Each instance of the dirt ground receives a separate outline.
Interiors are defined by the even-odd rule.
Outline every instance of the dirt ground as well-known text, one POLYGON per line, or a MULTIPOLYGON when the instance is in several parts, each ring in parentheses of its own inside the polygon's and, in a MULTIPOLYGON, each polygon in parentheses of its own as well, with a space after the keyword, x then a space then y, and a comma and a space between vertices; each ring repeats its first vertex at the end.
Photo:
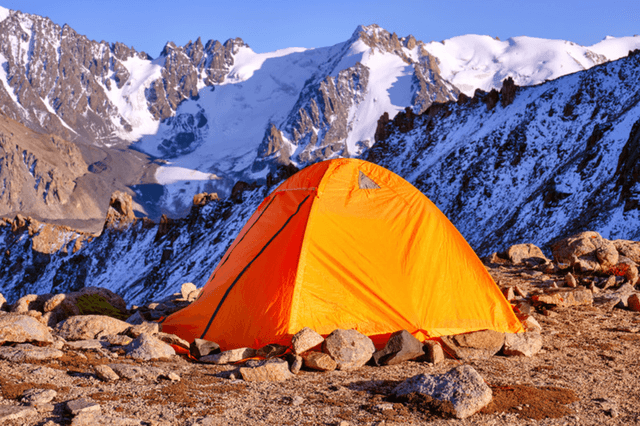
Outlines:
MULTIPOLYGON (((406 378, 419 374, 441 374, 463 362, 451 359, 436 365, 414 361, 392 366, 379 367, 367 366, 352 372, 335 371, 323 373, 306 371, 284 382, 250 383, 233 379, 234 366, 217 366, 201 364, 177 357, 171 361, 141 363, 122 357, 114 360, 97 351, 69 352, 60 360, 31 364, 15 364, 0 360, 0 381, 3 405, 18 405, 23 391, 30 388, 54 389, 59 393, 49 407, 39 408, 39 415, 5 422, 9 425, 40 425, 71 424, 73 419, 64 410, 67 401, 83 397, 100 404, 103 416, 98 424, 198 425, 265 424, 292 425, 402 425, 406 424, 467 425, 623 425, 640 424, 640 388, 638 381, 640 370, 640 313, 594 304, 553 310, 550 316, 533 313, 542 326, 544 342, 542 351, 531 358, 496 356, 486 360, 466 361, 480 373, 493 390, 493 402, 479 413, 463 420, 449 418, 416 395, 400 400, 391 398, 391 390, 406 378), (109 383, 101 382, 93 372, 92 365, 101 363, 126 363, 139 368, 140 377, 109 383), (173 372, 181 377, 180 382, 172 382, 164 376, 173 372)), ((534 277, 520 266, 496 266, 488 269, 503 286, 517 284, 528 291, 541 287, 544 281, 563 278, 546 275, 534 277)))

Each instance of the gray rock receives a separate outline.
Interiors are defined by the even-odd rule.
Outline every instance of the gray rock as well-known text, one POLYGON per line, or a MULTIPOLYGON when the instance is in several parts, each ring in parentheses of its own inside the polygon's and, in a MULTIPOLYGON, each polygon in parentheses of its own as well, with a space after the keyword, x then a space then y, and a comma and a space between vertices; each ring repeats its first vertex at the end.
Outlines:
POLYGON ((0 422, 3 422, 11 420, 17 420, 32 416, 39 414, 35 408, 27 406, 16 406, 0 405, 0 422))
POLYGON ((74 400, 66 402, 66 407, 69 412, 74 416, 86 413, 94 413, 98 414, 101 413, 101 409, 100 405, 94 402, 84 398, 74 400))
POLYGON ((307 327, 302 329, 292 337, 292 350, 294 354, 300 354, 307 351, 320 344, 324 341, 324 338, 319 334, 313 330, 307 327))
POLYGON ((290 370, 292 373, 297 375, 300 371, 303 365, 303 359, 300 355, 290 354, 288 355, 291 355, 287 357, 288 362, 290 366, 290 370))
POLYGON ((273 358, 268 360, 260 361, 258 365, 254 367, 241 367, 239 371, 245 381, 255 382, 274 381, 283 381, 293 377, 292 373, 290 372, 288 363, 281 359, 277 358, 273 358))
POLYGON ((256 351, 256 357, 262 357, 266 359, 277 357, 281 356, 287 351, 288 347, 283 345, 275 344, 268 344, 256 351))
POLYGON ((574 276, 570 273, 568 273, 565 278, 565 283, 567 287, 573 288, 577 288, 578 284, 577 281, 574 276))
POLYGON ((541 334, 537 332, 526 332, 522 333, 505 333, 505 343, 503 349, 503 354, 507 356, 520 356, 531 357, 540 351, 542 347, 543 341, 541 334))
POLYGON ((256 356, 256 350, 251 348, 240 348, 236 349, 230 350, 216 354, 204 356, 199 359, 200 362, 215 364, 225 364, 237 362, 245 359, 252 358, 256 356))
POLYGON ((76 349, 76 350, 80 349, 84 350, 93 349, 102 349, 107 343, 97 339, 90 339, 88 340, 81 340, 69 342, 66 342, 66 346, 72 349, 76 349))
POLYGON ((492 399, 492 392, 478 372, 469 365, 461 365, 441 375, 420 375, 409 378, 396 387, 393 392, 398 398, 413 393, 418 393, 430 397, 436 405, 440 406, 441 410, 450 413, 460 419, 469 417, 490 403, 492 399))
POLYGON ((175 351, 171 346, 148 334, 142 334, 128 345, 124 348, 126 353, 133 358, 146 361, 158 359, 170 358, 175 355, 175 351))
POLYGON ((0 359, 18 363, 24 362, 41 361, 61 358, 64 354, 62 351, 49 347, 39 347, 28 344, 20 344, 13 347, 0 347, 0 359))
POLYGON ((360 367, 366 364, 371 358, 375 350, 375 346, 370 338, 353 329, 349 330, 337 329, 332 332, 324 341, 322 345, 322 351, 330 355, 336 362, 338 370, 352 370, 360 367))
POLYGON ((131 326, 131 325, 123 321, 111 317, 100 315, 80 315, 73 316, 58 324, 56 328, 59 335, 68 341, 93 339, 100 334, 104 335, 115 334, 119 334, 131 326))
POLYGON ((486 359, 496 354, 501 349, 504 344, 504 334, 493 330, 484 330, 452 336, 442 336, 441 340, 446 347, 447 354, 455 356, 458 359, 486 359))
POLYGON ((207 340, 201 339, 196 338, 190 345, 190 353, 197 359, 208 355, 220 353, 220 348, 218 344, 207 340))
POLYGON ((105 341, 111 346, 125 346, 131 343, 133 339, 131 337, 123 335, 105 335, 100 338, 105 341))
POLYGON ((155 380, 165 373, 160 368, 154 367, 143 367, 127 364, 118 364, 115 363, 107 365, 120 377, 130 380, 155 380))
POLYGON ((49 331, 49 328, 30 316, 15 314, 5 314, 0 316, 0 346, 6 342, 17 343, 31 342, 52 343, 54 338, 49 331))
POLYGON ((301 355, 305 366, 314 370, 323 371, 332 371, 337 368, 337 364, 335 360, 329 355, 325 353, 312 351, 308 351, 301 355))
POLYGON ((443 362, 445 358, 444 353, 442 347, 438 342, 430 340, 424 341, 423 349, 426 355, 426 360, 431 363, 436 364, 443 362))
POLYGON ((598 232, 586 231, 561 240, 552 245, 553 256, 557 263, 563 268, 573 267, 577 271, 585 273, 590 273, 602 271, 618 263, 618 252, 614 244, 610 241, 603 238, 598 232))
POLYGON ((57 396, 57 391, 50 389, 39 389, 33 388, 27 390, 23 392, 22 399, 22 403, 30 405, 39 405, 46 404, 50 402, 57 396))
POLYGON ((373 354, 373 358, 376 365, 393 365, 417 358, 424 355, 423 344, 410 333, 406 330, 402 330, 391 335, 386 345, 383 349, 378 351, 373 354))
POLYGON ((190 346, 187 341, 174 334, 159 332, 154 335, 154 337, 170 345, 174 345, 182 348, 189 351, 190 346))
POLYGON ((531 300, 540 304, 549 305, 553 305, 561 307, 565 307, 585 305, 592 305, 593 301, 593 294, 590 290, 582 288, 576 289, 561 289, 557 290, 551 289, 547 294, 532 295, 531 300))
POLYGON ((146 321, 139 311, 136 311, 135 313, 128 318, 127 318, 126 322, 129 324, 136 325, 144 323, 146 321))
POLYGON ((116 381, 120 378, 116 372, 113 369, 107 365, 97 365, 93 367, 97 377, 102 380, 107 382, 112 381, 116 381))
POLYGON ((133 338, 137 338, 144 333, 152 335, 159 333, 160 329, 160 325, 155 322, 150 322, 144 321, 143 323, 131 326, 124 331, 123 334, 127 335, 133 338))

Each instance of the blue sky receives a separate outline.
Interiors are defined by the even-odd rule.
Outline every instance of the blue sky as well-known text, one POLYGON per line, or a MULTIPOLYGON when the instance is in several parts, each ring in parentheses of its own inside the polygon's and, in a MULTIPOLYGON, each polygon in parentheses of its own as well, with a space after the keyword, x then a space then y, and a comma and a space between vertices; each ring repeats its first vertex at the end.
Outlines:
POLYGON ((319 47, 332 45, 348 39, 358 25, 375 23, 400 36, 412 35, 423 41, 441 40, 464 34, 485 34, 502 39, 522 35, 536 37, 568 40, 584 45, 593 45, 606 36, 629 36, 640 33, 640 0, 542 0, 467 0, 351 1, 345 0, 297 1, 261 0, 229 1, 109 0, 0 0, 0 5, 7 8, 49 17, 59 25, 68 24, 78 32, 94 40, 119 41, 156 57, 168 40, 181 46, 200 36, 205 43, 209 38, 222 41, 239 36, 257 52, 266 52, 288 47, 319 47))

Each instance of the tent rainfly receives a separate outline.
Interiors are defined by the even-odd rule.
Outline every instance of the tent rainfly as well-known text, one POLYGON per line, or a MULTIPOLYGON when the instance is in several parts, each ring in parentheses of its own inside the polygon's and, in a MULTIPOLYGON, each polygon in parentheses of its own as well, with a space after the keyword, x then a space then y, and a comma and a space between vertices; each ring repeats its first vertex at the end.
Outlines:
POLYGON ((199 338, 217 342, 223 350, 245 347, 258 348, 269 343, 290 344, 292 335, 307 326, 325 336, 337 329, 354 329, 371 337, 378 347, 384 344, 391 333, 406 329, 420 340, 486 329, 514 333, 524 331, 509 304, 473 250, 442 212, 423 194, 408 182, 383 167, 357 159, 334 159, 309 166, 286 180, 265 199, 248 221, 216 267, 197 300, 186 308, 167 317, 161 326, 163 331, 175 334, 189 341, 199 338))

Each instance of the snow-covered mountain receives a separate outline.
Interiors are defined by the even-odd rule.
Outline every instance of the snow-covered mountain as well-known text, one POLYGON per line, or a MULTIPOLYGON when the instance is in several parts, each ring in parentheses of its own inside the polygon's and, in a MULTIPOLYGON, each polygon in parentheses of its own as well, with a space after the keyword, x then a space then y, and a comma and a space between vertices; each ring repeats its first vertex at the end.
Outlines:
MULTIPOLYGON (((502 80, 510 75, 519 86, 535 84, 621 57, 640 46, 640 37, 609 38, 587 48, 570 42, 519 37, 500 42, 487 36, 469 35, 427 44, 410 36, 400 37, 375 25, 358 27, 348 41, 319 49, 291 48, 269 53, 256 53, 239 38, 204 43, 199 39, 180 47, 169 41, 157 59, 119 43, 93 42, 67 26, 60 27, 46 18, 0 8, 0 112, 38 132, 52 134, 82 146, 85 161, 101 174, 93 173, 92 182, 104 189, 95 192, 100 199, 93 204, 106 207, 110 187, 134 189, 141 213, 157 218, 162 212, 177 217, 187 212, 193 195, 206 190, 227 194, 236 180, 263 180, 281 164, 304 165, 327 158, 358 155, 373 144, 378 118, 386 112, 391 118, 408 107, 418 115, 433 103, 457 99, 459 92, 471 96, 476 89, 501 88, 502 80), (137 151, 153 156, 145 159, 137 151)), ((62 203, 54 200, 35 213, 44 218, 51 216, 41 210, 62 203)), ((15 211, 0 204, 0 214, 15 211)))
MULTIPOLYGON (((376 144, 364 154, 364 158, 379 163, 409 180, 442 209, 481 256, 519 242, 534 243, 547 250, 551 241, 584 230, 596 230, 609 239, 640 239, 640 50, 628 57, 533 87, 517 87, 509 79, 499 91, 484 92, 453 102, 433 105, 419 116, 409 110, 379 121, 376 144)), ((100 236, 92 237, 19 219, 0 227, 0 291, 11 301, 27 293, 66 292, 93 285, 109 288, 136 305, 177 292, 184 281, 203 285, 242 226, 272 188, 237 184, 232 198, 193 205, 186 219, 164 219, 158 224, 143 219, 132 223, 115 219, 119 227, 107 226, 100 236)), ((109 212, 122 209, 129 202, 113 205, 109 212)))
POLYGON ((528 242, 546 246, 555 239, 586 230, 594 230, 611 239, 640 239, 640 49, 628 57, 532 87, 517 88, 509 81, 499 93, 495 90, 453 103, 434 105, 418 118, 400 114, 392 123, 381 120, 378 142, 364 157, 390 169, 410 181, 424 193, 448 216, 474 248, 482 254, 517 243, 528 242))

